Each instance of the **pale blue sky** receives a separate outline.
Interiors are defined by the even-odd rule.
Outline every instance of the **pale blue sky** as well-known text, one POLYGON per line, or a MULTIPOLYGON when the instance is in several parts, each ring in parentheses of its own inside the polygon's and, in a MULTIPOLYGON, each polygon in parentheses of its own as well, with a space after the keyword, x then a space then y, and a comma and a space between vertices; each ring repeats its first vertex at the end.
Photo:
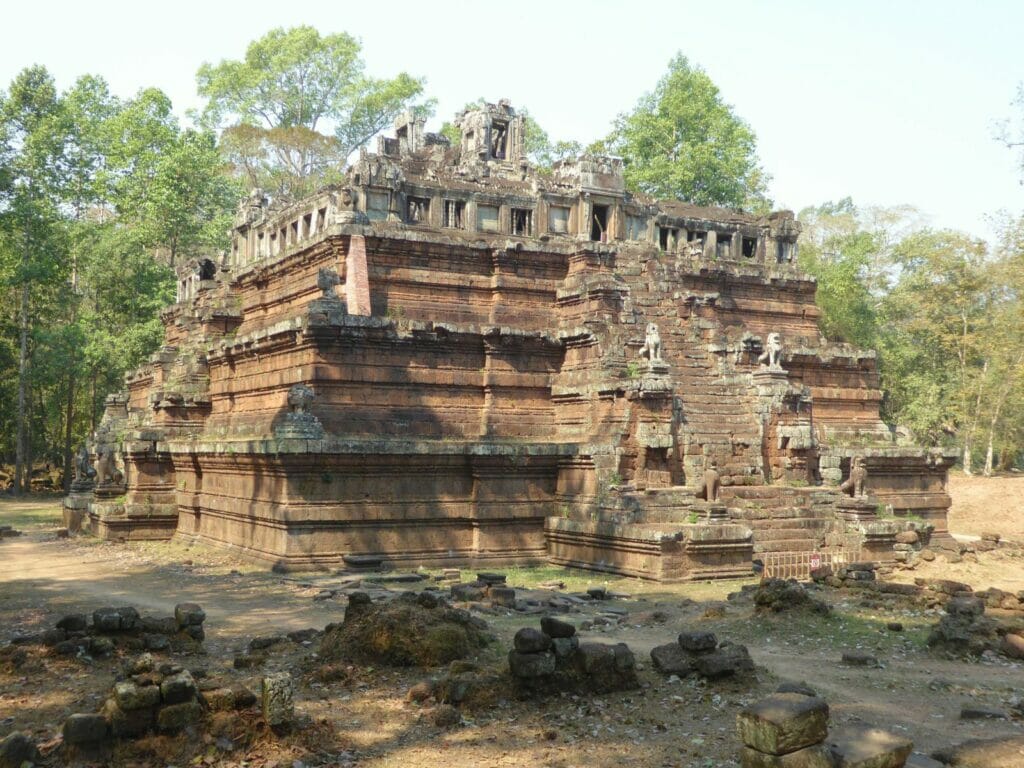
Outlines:
POLYGON ((656 83, 677 50, 705 69, 737 112, 753 126, 777 206, 796 209, 850 194, 859 205, 915 204, 934 224, 989 236, 986 216, 1001 209, 1024 213, 1024 194, 1012 154, 993 139, 993 123, 1010 116, 1016 87, 1024 78, 1024 2, 702 2, 513 0, 509 2, 263 2, 94 2, 19 3, 4 9, 4 44, 0 49, 0 84, 6 85, 22 67, 38 62, 50 68, 63 88, 84 72, 103 75, 118 95, 129 96, 141 87, 156 86, 168 93, 180 113, 198 104, 193 76, 201 62, 241 57, 247 44, 273 27, 310 23, 324 33, 346 31, 361 39, 369 73, 384 76, 403 70, 427 77, 427 92, 439 100, 435 125, 474 98, 510 98, 514 105, 527 107, 553 137, 588 142, 606 133, 612 119, 656 83))

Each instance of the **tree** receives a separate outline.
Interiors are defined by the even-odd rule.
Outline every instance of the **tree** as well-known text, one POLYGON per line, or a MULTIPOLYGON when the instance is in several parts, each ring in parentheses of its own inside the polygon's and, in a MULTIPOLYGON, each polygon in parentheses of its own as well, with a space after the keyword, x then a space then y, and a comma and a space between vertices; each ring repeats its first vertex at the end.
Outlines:
POLYGON ((964 470, 971 473, 974 439, 992 386, 992 318, 998 292, 988 259, 987 244, 959 232, 922 230, 903 239, 894 250, 894 261, 899 277, 880 306, 880 326, 885 329, 879 343, 885 362, 885 383, 896 403, 893 414, 932 444, 942 441, 944 434, 956 437, 962 449, 964 470))
POLYGON ((422 93, 424 82, 403 72, 390 80, 365 76, 359 41, 345 33, 322 36, 312 27, 302 26, 289 29, 276 28, 249 45, 244 60, 224 60, 217 64, 203 63, 197 75, 198 93, 208 101, 200 119, 205 127, 223 129, 222 139, 228 155, 250 186, 260 186, 280 195, 299 197, 331 177, 332 168, 343 164, 348 155, 386 127, 422 93))
POLYGON ((24 70, 16 77, 0 109, 0 166, 4 167, 5 184, 0 202, 0 225, 5 231, 0 259, 9 260, 7 273, 17 296, 18 310, 18 355, 14 491, 19 494, 29 488, 31 470, 29 435, 29 395, 31 355, 30 340, 39 310, 39 293, 48 288, 59 288, 62 284, 65 241, 57 202, 65 170, 63 108, 52 77, 43 67, 35 66, 24 70))
POLYGON ((829 339, 851 343, 864 348, 875 346, 877 331, 876 301, 868 285, 868 271, 879 248, 879 239, 875 234, 864 229, 859 220, 859 213, 849 197, 837 202, 802 210, 798 218, 804 228, 798 259, 800 267, 817 279, 816 303, 822 311, 820 326, 822 333, 829 339))
POLYGON ((642 97, 633 111, 618 116, 612 132, 599 147, 622 157, 625 163, 625 180, 630 190, 662 198, 676 198, 700 205, 719 205, 737 208, 765 209, 769 204, 766 195, 767 178, 758 161, 754 131, 723 100, 717 87, 702 69, 693 65, 680 53, 673 58, 666 74, 651 92, 642 97))

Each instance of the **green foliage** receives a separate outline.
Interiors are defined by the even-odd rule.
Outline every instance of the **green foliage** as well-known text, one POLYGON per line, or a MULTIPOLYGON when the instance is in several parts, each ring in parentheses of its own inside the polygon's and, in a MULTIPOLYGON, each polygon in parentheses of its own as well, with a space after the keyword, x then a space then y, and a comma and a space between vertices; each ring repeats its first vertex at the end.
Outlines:
MULTIPOLYGON (((414 100, 423 93, 423 81, 403 72, 392 79, 376 79, 365 75, 359 41, 345 33, 321 36, 314 27, 302 26, 289 29, 277 28, 250 44, 243 60, 224 60, 216 65, 204 62, 197 74, 198 93, 208 100, 200 118, 204 127, 222 129, 225 153, 249 187, 261 187, 277 194, 295 198, 310 193, 337 174, 348 155, 390 124, 403 110, 415 107, 414 100)), ((430 103, 418 105, 420 111, 430 110, 430 103)))
POLYGON ((759 210, 767 209, 766 185, 768 178, 760 166, 754 132, 723 100, 717 87, 702 69, 693 65, 680 53, 673 58, 666 73, 653 90, 642 97, 633 111, 619 116, 612 132, 597 148, 624 158, 626 184, 630 190, 662 198, 676 198, 700 205, 718 205, 759 210))
POLYGON ((822 312, 820 328, 828 338, 851 343, 865 348, 875 346, 877 334, 876 301, 870 292, 867 282, 868 272, 879 249, 878 234, 861 230, 853 220, 856 214, 852 201, 848 198, 834 205, 830 203, 801 211, 799 218, 805 229, 798 257, 800 267, 818 279, 817 303, 822 312))

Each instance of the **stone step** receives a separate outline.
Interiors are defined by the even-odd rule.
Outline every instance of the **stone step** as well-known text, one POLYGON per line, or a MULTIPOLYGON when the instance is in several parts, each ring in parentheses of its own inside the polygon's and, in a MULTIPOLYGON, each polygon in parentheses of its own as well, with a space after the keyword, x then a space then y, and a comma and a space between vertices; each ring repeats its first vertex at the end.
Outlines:
POLYGON ((756 533, 754 537, 753 550, 755 553, 764 552, 800 552, 813 551, 818 549, 818 540, 815 538, 783 539, 766 541, 758 540, 756 533))
POLYGON ((821 531, 810 528, 790 528, 768 529, 754 528, 754 539, 761 542, 776 541, 798 540, 805 539, 817 541, 821 538, 821 531))

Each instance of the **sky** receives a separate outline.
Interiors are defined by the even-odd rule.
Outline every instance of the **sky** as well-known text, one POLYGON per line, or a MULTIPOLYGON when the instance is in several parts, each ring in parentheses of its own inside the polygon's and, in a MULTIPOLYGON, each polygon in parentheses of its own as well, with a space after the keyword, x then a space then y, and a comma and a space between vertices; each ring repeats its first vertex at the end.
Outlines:
POLYGON ((1012 103, 1024 78, 1023 3, 1016 0, 971 3, 930 0, 787 1, 523 0, 512 2, 345 2, 291 4, 254 0, 238 3, 186 0, 171 3, 58 1, 14 4, 4 10, 5 39, 0 51, 0 89, 27 65, 45 64, 63 89, 84 73, 103 75, 114 93, 127 98, 143 87, 157 87, 168 93, 180 115, 202 104, 195 92, 195 73, 201 63, 243 58, 246 45, 274 27, 312 24, 323 34, 345 31, 361 40, 368 74, 384 77, 403 71, 427 78, 426 93, 439 101, 433 130, 471 100, 509 98, 514 106, 527 108, 553 139, 575 139, 585 144, 606 134, 616 115, 627 110, 665 74, 669 60, 679 51, 707 72, 735 112, 753 127, 776 207, 797 209, 849 196, 860 206, 914 205, 931 225, 992 238, 992 216, 1000 211, 1024 213, 1024 188, 1014 155, 994 138, 998 122, 1024 113, 1012 103))

